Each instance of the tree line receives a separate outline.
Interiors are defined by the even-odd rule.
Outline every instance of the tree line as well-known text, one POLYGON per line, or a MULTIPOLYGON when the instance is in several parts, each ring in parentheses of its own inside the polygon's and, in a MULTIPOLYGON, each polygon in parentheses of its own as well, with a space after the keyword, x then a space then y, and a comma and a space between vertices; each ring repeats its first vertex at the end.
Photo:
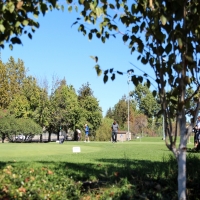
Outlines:
POLYGON ((74 131, 77 127, 82 130, 85 123, 88 123, 90 128, 90 132, 95 139, 95 134, 102 121, 102 114, 101 107, 99 106, 99 102, 94 96, 89 83, 83 84, 77 93, 72 85, 68 85, 64 77, 62 80, 53 77, 51 89, 48 84, 48 83, 45 79, 42 84, 37 83, 39 82, 35 77, 27 75, 27 71, 22 60, 18 59, 17 63, 11 56, 7 63, 0 62, 0 69, 1 73, 0 78, 1 85, 0 90, 0 118, 1 116, 0 125, 0 135, 3 142, 6 137, 9 141, 13 141, 17 134, 23 134, 26 138, 30 138, 37 134, 41 136, 40 141, 42 141, 42 133, 46 131, 49 135, 47 140, 51 142, 51 134, 54 132, 59 140, 59 133, 61 130, 67 133, 70 129, 74 131))
POLYGON ((130 92, 127 98, 124 94, 122 97, 113 107, 108 109, 104 118, 102 115, 102 111, 98 101, 94 96, 89 83, 83 84, 77 92, 72 85, 67 85, 65 78, 61 79, 52 76, 52 82, 51 89, 47 80, 43 80, 41 84, 35 77, 27 75, 27 70, 24 65, 23 61, 19 59, 16 62, 13 57, 10 57, 7 63, 0 62, 0 67, 1 73, 0 80, 1 84, 0 93, 0 118, 0 135, 3 142, 6 138, 10 141, 15 141, 16 135, 23 134, 25 138, 30 140, 35 135, 40 135, 40 141, 43 142, 42 133, 48 133, 48 141, 51 141, 51 137, 52 133, 56 134, 58 140, 60 135, 60 131, 68 132, 73 131, 77 128, 84 132, 83 126, 86 122, 90 128, 90 134, 93 140, 104 141, 110 140, 111 130, 111 125, 114 119, 117 120, 120 126, 120 130, 128 131, 128 122, 129 124, 131 134, 143 136, 146 135, 150 136, 161 135, 162 127, 162 119, 155 116, 160 106, 150 90, 146 85, 139 84, 134 90, 130 92), (128 121, 128 109, 129 111, 129 122, 128 121))

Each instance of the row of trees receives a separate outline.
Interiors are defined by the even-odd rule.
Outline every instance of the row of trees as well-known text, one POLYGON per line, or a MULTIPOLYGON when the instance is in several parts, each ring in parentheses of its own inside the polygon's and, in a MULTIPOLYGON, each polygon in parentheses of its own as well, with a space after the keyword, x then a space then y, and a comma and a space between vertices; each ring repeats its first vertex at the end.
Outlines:
MULTIPOLYGON (((22 60, 19 59, 16 63, 12 57, 5 64, 0 61, 1 79, 0 99, 1 117, 6 120, 1 120, 0 127, 0 133, 3 140, 7 137, 11 142, 16 135, 23 133, 29 139, 36 134, 40 134, 41 138, 40 139, 42 142, 42 132, 48 132, 49 134, 48 141, 51 141, 51 134, 56 133, 58 138, 61 129, 67 132, 70 130, 74 131, 77 127, 83 131, 83 125, 87 122, 90 128, 90 133, 95 140, 110 140, 110 129, 113 119, 117 120, 120 125, 120 129, 127 131, 128 111, 128 98, 124 95, 116 104, 113 108, 109 108, 104 119, 102 117, 102 112, 97 99, 93 96, 93 92, 90 87, 89 83, 83 84, 81 88, 76 92, 73 86, 67 84, 65 79, 61 80, 55 77, 52 78, 52 83, 51 90, 46 79, 39 85, 38 80, 31 76, 27 76, 27 71, 22 60), (30 120, 23 125, 25 126, 19 125, 20 129, 16 124, 19 120, 17 119, 30 120), (29 131, 25 130, 30 123, 35 123, 41 128, 31 129, 34 126, 29 126, 29 131), (9 121, 12 120, 15 126, 6 127, 4 122, 9 121)), ((134 90, 130 92, 129 103, 129 123, 130 131, 134 134, 145 134, 150 136, 159 135, 162 129, 162 119, 155 116, 157 114, 159 105, 156 99, 152 94, 149 88, 145 85, 139 84, 134 90)))
MULTIPOLYGON (((79 24, 78 30, 92 39, 94 35, 104 43, 111 37, 115 37, 118 34, 122 35, 122 42, 128 43, 131 53, 134 53, 139 61, 150 68, 155 72, 155 79, 156 89, 153 93, 154 95, 158 94, 161 106, 159 114, 163 115, 165 124, 166 146, 173 152, 178 164, 178 198, 182 200, 186 198, 186 151, 187 141, 191 129, 197 117, 200 108, 199 87, 199 77, 200 29, 199 23, 200 19, 200 2, 196 0, 139 0, 131 2, 125 0, 110 2, 107 0, 99 1, 95 0, 79 1, 67 0, 69 12, 73 8, 82 15, 83 23, 79 15, 74 24, 79 24), (191 115, 191 122, 190 127, 186 126, 186 115, 191 115), (194 92, 187 95, 186 90, 191 87, 194 87, 194 92), (196 100, 194 107, 190 107, 190 103, 191 98, 196 100), (91 29, 85 28, 85 22, 90 22, 91 29), (173 134, 172 123, 175 118, 175 134, 173 134), (176 145, 178 133, 180 136, 180 145, 176 145)), ((22 0, 17 3, 13 0, 7 2, 1 1, 0 6, 2 9, 2 19, 0 27, 0 37, 1 47, 3 47, 3 42, 6 41, 10 43, 10 47, 12 50, 12 44, 21 44, 19 36, 24 33, 31 37, 31 33, 27 31, 30 26, 34 33, 36 27, 40 26, 30 16, 37 16, 41 13, 45 14, 49 10, 59 7, 56 1, 49 1, 43 2, 37 1, 25 3, 22 0)), ((130 78, 135 85, 139 83, 143 82, 144 78, 135 74, 130 78)), ((115 76, 113 69, 105 70, 104 77, 104 82, 108 81, 108 73, 111 72, 111 79, 114 80, 115 76)), ((151 84, 150 77, 145 73, 143 74, 149 85, 151 84)), ((100 66, 96 64, 97 74, 101 72, 100 66)))
POLYGON ((91 134, 95 137, 96 129, 100 126, 102 118, 102 112, 97 99, 93 96, 93 92, 90 87, 89 83, 83 84, 77 95, 73 86, 67 84, 65 79, 61 80, 54 78, 51 90, 49 93, 49 87, 47 81, 43 81, 43 83, 39 86, 37 79, 31 76, 27 76, 27 71, 22 60, 18 60, 16 63, 12 56, 6 64, 5 64, 0 61, 0 69, 1 73, 0 78, 1 85, 0 90, 0 107, 2 111, 1 113, 0 134, 3 140, 7 137, 11 142, 17 134, 23 133, 27 137, 31 135, 39 134, 42 136, 43 131, 47 131, 49 134, 48 140, 51 141, 51 133, 56 133, 59 140, 59 133, 61 129, 67 133, 69 129, 74 130, 77 128, 82 129, 85 123, 89 125, 91 134), (32 126, 30 125, 36 123, 40 128, 32 126), (14 125, 7 128, 7 124, 14 125), (26 130, 28 126, 30 130, 26 130), (24 119, 21 121, 18 119, 24 119), (18 123, 20 124, 18 129, 18 123))

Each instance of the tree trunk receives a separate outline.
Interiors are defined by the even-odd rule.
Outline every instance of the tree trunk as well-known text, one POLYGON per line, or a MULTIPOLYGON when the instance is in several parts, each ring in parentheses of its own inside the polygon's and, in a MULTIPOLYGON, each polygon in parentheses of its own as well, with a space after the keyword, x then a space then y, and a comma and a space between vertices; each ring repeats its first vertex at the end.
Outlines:
POLYGON ((51 142, 51 132, 49 132, 48 138, 48 142, 51 142))
POLYGON ((178 163, 178 199, 181 200, 186 200, 186 148, 187 138, 185 134, 180 136, 182 137, 181 138, 179 151, 178 160, 177 159, 178 163))
POLYGON ((40 141, 42 144, 43 139, 42 134, 40 134, 40 141))

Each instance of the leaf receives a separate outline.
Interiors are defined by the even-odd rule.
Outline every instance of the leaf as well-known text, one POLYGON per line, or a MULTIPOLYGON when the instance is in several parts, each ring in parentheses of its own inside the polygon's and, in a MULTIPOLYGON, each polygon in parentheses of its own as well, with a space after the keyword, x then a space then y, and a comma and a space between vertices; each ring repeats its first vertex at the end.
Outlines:
POLYGON ((124 34, 122 38, 124 42, 125 43, 129 38, 129 37, 126 33, 125 36, 124 34))
POLYGON ((162 25, 165 25, 167 22, 167 18, 163 15, 162 14, 160 18, 162 25))
POLYGON ((154 90, 152 93, 155 98, 157 95, 157 91, 154 90))
POLYGON ((38 16, 37 14, 36 14, 33 15, 37 20, 38 16))
POLYGON ((98 62, 98 58, 99 57, 95 56, 95 61, 98 62))
POLYGON ((93 39, 92 38, 92 34, 91 31, 88 35, 89 40, 93 39))
POLYGON ((172 44, 170 43, 169 42, 165 49, 165 51, 168 55, 171 51, 172 49, 172 44))
POLYGON ((145 66, 148 62, 148 60, 146 58, 142 57, 141 61, 145 66))
POLYGON ((69 6, 68 9, 69 12, 73 11, 72 10, 72 6, 69 6))
POLYGON ((151 84, 149 80, 147 78, 147 87, 150 88, 151 84))
POLYGON ((28 33, 28 36, 31 40, 32 38, 32 37, 31 33, 28 33))
POLYGON ((141 57, 141 56, 140 54, 137 58, 138 61, 141 57))
POLYGON ((102 36, 101 39, 102 43, 105 43, 106 38, 102 36))
POLYGON ((193 58, 191 56, 185 55, 186 60, 190 61, 188 62, 193 62, 193 58))
POLYGON ((72 0, 67 0, 67 4, 71 4, 72 2, 72 0))
POLYGON ((115 14, 113 18, 113 20, 119 15, 115 14))
POLYGON ((95 56, 90 56, 91 58, 95 60, 95 62, 98 62, 98 57, 97 56, 93 57, 95 56))
POLYGON ((117 71, 118 74, 123 75, 123 73, 119 71, 117 71))
POLYGON ((3 24, 0 24, 0 31, 3 33, 5 30, 5 26, 4 28, 3 24))
POLYGON ((114 72, 111 77, 111 80, 114 81, 115 77, 115 76, 114 72))
POLYGON ((180 49, 182 49, 183 45, 182 39, 180 38, 178 38, 178 44, 180 49))
POLYGON ((72 27, 74 25, 78 23, 78 21, 74 22, 71 26, 72 27))
POLYGON ((103 79, 104 83, 106 83, 108 80, 108 76, 106 75, 105 74, 103 79))
POLYGON ((113 72, 113 68, 111 68, 110 71, 111 74, 113 72))
POLYGON ((105 70, 104 73, 106 76, 108 74, 108 70, 105 70))
POLYGON ((111 9, 115 9, 114 5, 113 4, 109 4, 109 6, 111 9))
POLYGON ((29 23, 29 21, 27 20, 23 20, 22 24, 25 26, 27 26, 29 23))
POLYGON ((11 2, 9 2, 8 5, 9 5, 9 9, 10 13, 14 13, 13 12, 15 9, 15 5, 11 2))
POLYGON ((10 50, 13 50, 13 46, 14 45, 10 44, 9 45, 10 50))
POLYGON ((18 20, 15 24, 15 27, 19 27, 21 24, 18 20))
POLYGON ((21 40, 17 37, 13 37, 12 39, 11 37, 11 42, 14 44, 21 44, 21 40))
POLYGON ((98 76, 100 76, 102 74, 102 70, 101 70, 99 65, 97 65, 94 67, 96 71, 98 76))
POLYGON ((98 31, 96 34, 97 39, 98 38, 102 37, 101 36, 101 35, 98 31))

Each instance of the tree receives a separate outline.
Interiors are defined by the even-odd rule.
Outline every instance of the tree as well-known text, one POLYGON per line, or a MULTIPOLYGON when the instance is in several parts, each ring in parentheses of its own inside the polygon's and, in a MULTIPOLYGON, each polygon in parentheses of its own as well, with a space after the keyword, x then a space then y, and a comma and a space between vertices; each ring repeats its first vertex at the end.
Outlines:
POLYGON ((90 134, 92 134, 95 139, 96 133, 96 131, 101 124, 102 116, 102 110, 97 99, 93 96, 93 92, 89 86, 89 83, 86 84, 83 84, 81 88, 78 90, 78 94, 79 106, 81 107, 83 116, 85 120, 83 126, 86 122, 89 126, 90 130, 90 134))
POLYGON ((134 97, 135 101, 138 103, 138 107, 140 111, 148 117, 148 119, 152 119, 158 112, 159 110, 159 106, 156 99, 152 94, 151 90, 144 84, 145 85, 139 84, 134 88, 136 89, 132 91, 130 95, 134 97))
POLYGON ((26 141, 28 137, 30 139, 36 134, 40 134, 42 130, 42 128, 35 122, 31 119, 17 118, 15 118, 15 116, 10 114, 9 110, 0 110, 0 119, 1 117, 0 124, 0 136, 2 139, 2 141, 3 143, 6 138, 11 142, 15 141, 16 135, 21 134, 22 134, 25 136, 24 141, 26 141))
POLYGON ((0 95, 1 94, 0 100, 0 104, 1 108, 7 108, 10 103, 13 99, 13 97, 17 94, 19 94, 21 89, 23 80, 26 76, 26 69, 25 69, 23 61, 19 59, 18 59, 17 63, 11 56, 10 58, 6 64, 2 63, 2 61, 0 61, 0 65, 1 77, 0 75, 1 83, 0 95))
POLYGON ((1 85, 0 90, 0 108, 4 109, 5 108, 8 106, 9 102, 9 97, 8 90, 7 90, 9 86, 9 84, 7 76, 7 72, 6 67, 2 62, 0 59, 0 81, 1 85))
POLYGON ((105 117, 112 119, 113 119, 114 115, 113 110, 112 108, 109 108, 106 113, 105 117))
POLYGON ((106 117, 102 119, 101 125, 96 131, 96 133, 95 140, 100 141, 110 141, 111 139, 111 126, 113 122, 113 120, 109 118, 106 118, 106 117))
MULTIPOLYGON (((157 90, 153 91, 153 96, 159 95, 161 109, 159 114, 164 115, 166 142, 166 146, 173 152, 178 164, 178 199, 186 199, 186 150, 187 140, 190 131, 186 126, 186 110, 193 114, 190 129, 193 125, 199 110, 200 104, 199 94, 198 97, 196 107, 192 109, 189 108, 189 102, 199 91, 198 67, 199 60, 198 56, 200 52, 199 43, 200 45, 200 28, 198 24, 200 17, 200 2, 193 0, 176 0, 172 1, 164 0, 140 0, 130 3, 126 1, 110 3, 106 0, 101 2, 89 0, 91 1, 79 1, 83 6, 81 13, 84 20, 94 25, 87 33, 85 26, 79 17, 73 24, 79 24, 78 30, 91 39, 95 35, 104 42, 111 36, 116 37, 117 32, 122 35, 122 41, 128 44, 131 52, 138 56, 137 59, 154 70, 155 74, 154 84, 157 84, 157 90), (195 87, 195 92, 189 96, 186 96, 186 89, 192 85, 195 87), (175 135, 172 134, 172 121, 174 118, 176 122, 176 126, 175 135), (180 132, 180 144, 177 148, 176 144, 177 136, 180 132), (116 21, 120 21, 120 25, 116 25, 116 21), (125 28, 124 32, 119 30, 125 28), (99 23, 99 29, 96 24, 99 23)), ((132 81, 136 86, 145 79, 148 87, 152 84, 151 77, 146 73, 142 76, 132 75, 132 81)), ((107 82, 109 73, 111 73, 111 79, 115 80, 115 73, 113 69, 104 70, 104 82, 107 82)), ((95 67, 98 75, 100 75, 102 71, 98 63, 95 67)), ((97 63, 99 58, 95 55, 94 59, 97 63)))
POLYGON ((48 129, 49 133, 53 132, 58 134, 57 135, 59 139, 59 133, 61 129, 65 130, 67 133, 69 128, 70 129, 74 130, 76 125, 79 120, 80 116, 80 111, 79 107, 78 100, 75 90, 71 85, 67 86, 65 79, 64 79, 60 81, 60 84, 51 95, 50 98, 50 115, 51 115, 49 124, 48 129))
POLYGON ((113 110, 114 116, 113 116, 114 118, 118 123, 120 127, 120 129, 124 127, 124 125, 127 121, 128 115, 128 106, 126 98, 126 96, 123 96, 114 107, 113 110))
POLYGON ((1 1, 0 4, 1 15, 0 30, 0 47, 4 49, 4 41, 6 41, 9 45, 10 49, 13 49, 13 45, 16 44, 22 44, 22 42, 20 38, 21 35, 26 34, 31 40, 32 38, 32 33, 34 33, 36 28, 39 28, 39 24, 36 20, 38 16, 42 13, 44 16, 47 11, 50 11, 56 8, 57 9, 64 9, 64 5, 60 6, 57 4, 57 0, 39 1, 38 0, 34 1, 29 0, 25 1, 18 1, 12 0, 10 1, 1 1))

